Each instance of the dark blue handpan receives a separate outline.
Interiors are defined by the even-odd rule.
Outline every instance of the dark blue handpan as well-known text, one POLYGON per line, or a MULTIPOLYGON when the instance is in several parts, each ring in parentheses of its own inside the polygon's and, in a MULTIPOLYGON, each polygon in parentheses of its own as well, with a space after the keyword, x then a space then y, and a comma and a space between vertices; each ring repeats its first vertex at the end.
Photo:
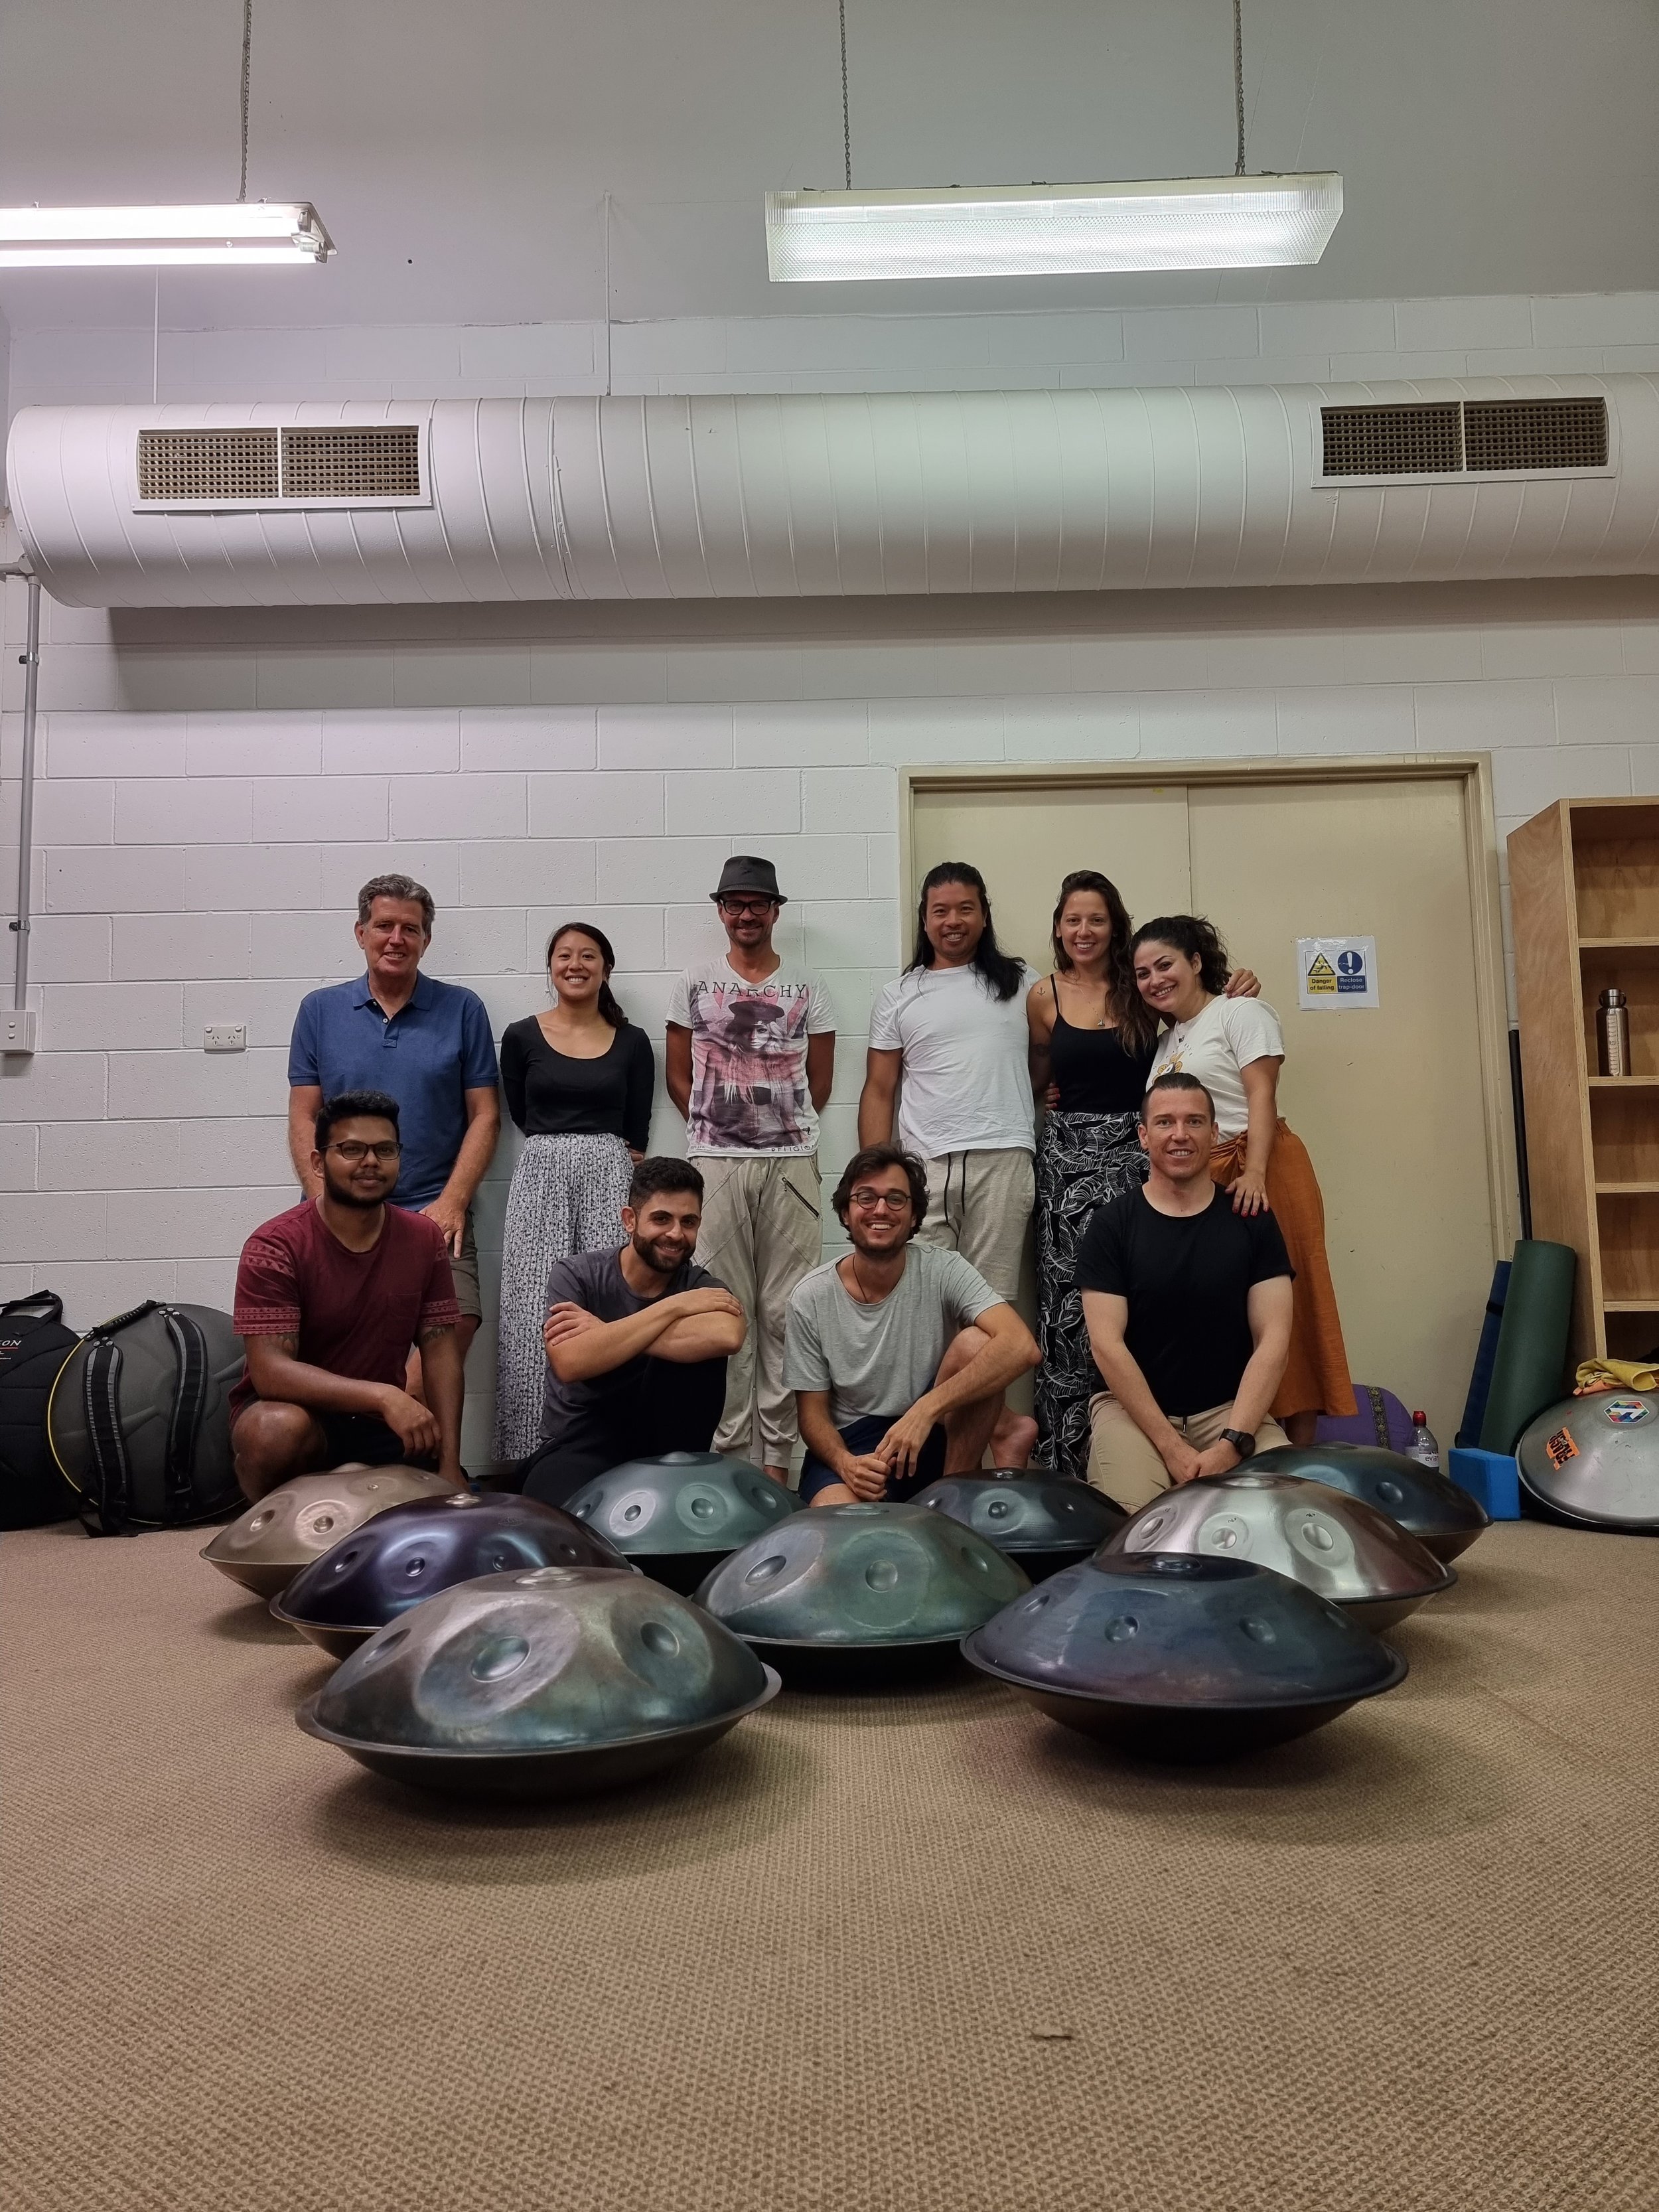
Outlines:
POLYGON ((1125 1516, 1103 1494, 1084 1482, 1021 1470, 997 1470, 985 1474, 949 1476, 929 1484, 912 1502, 957 1520, 1018 1564, 1034 1582, 1085 1559, 1121 1526, 1125 1516))
POLYGON ((375 1771, 418 1789, 470 1797, 554 1798, 579 1796, 642 1778, 706 1747, 776 1694, 779 1679, 736 1638, 684 1598, 627 1569, 550 1567, 482 1577, 446 1589, 374 1633, 298 1712, 299 1725, 375 1771))
POLYGON ((1103 1554, 1055 1576, 966 1638, 962 1649, 972 1665, 1012 1687, 1063 1725, 1139 1755, 1178 1763, 1227 1759, 1292 1739, 1324 1725, 1358 1701, 1395 1687, 1406 1676, 1407 1662, 1336 1605, 1270 1569, 1243 1561, 1183 1553, 1103 1554))
POLYGON ((300 1573, 271 1603, 272 1613, 337 1658, 344 1658, 387 1622, 449 1586, 489 1574, 549 1566, 596 1566, 628 1570, 629 1564, 600 1535, 558 1509, 512 1494, 450 1492, 436 1501, 422 1498, 392 1507, 349 1535, 300 1573))

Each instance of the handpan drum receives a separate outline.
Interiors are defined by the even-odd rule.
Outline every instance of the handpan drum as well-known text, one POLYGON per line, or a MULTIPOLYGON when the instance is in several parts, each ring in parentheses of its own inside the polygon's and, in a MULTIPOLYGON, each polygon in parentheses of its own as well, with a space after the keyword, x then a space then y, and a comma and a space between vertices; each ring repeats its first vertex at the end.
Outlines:
POLYGON ((387 1622, 444 1589, 483 1575, 547 1566, 602 1566, 631 1572, 629 1563, 603 1537, 556 1508, 520 1497, 453 1492, 440 1500, 417 1499, 392 1507, 308 1566, 270 1603, 271 1613, 333 1656, 343 1659, 387 1622))
POLYGON ((963 1642, 963 1655, 979 1669, 1009 1685, 1060 1723, 1139 1755, 1180 1763, 1232 1758, 1304 1735, 1335 1718, 1356 1702, 1395 1687, 1407 1674, 1406 1661, 1358 1625, 1352 1614, 1264 1566, 1237 1559, 1164 1553, 1100 1553, 1012 1603, 963 1642))
POLYGON ((1475 1499, 1442 1473, 1394 1451, 1367 1446, 1322 1445, 1307 1448, 1283 1447, 1261 1453, 1247 1463, 1249 1472, 1287 1475, 1318 1482, 1364 1500, 1413 1535, 1444 1564, 1458 1557, 1490 1526, 1490 1516, 1475 1499))
POLYGON ((326 1473, 298 1477, 276 1488, 217 1533, 199 1555, 248 1590, 267 1599, 283 1591, 300 1571, 374 1516, 409 1500, 437 1498, 454 1494, 452 1483, 434 1473, 398 1465, 377 1467, 346 1466, 326 1473))
POLYGON ((981 1538, 946 1515, 912 1504, 854 1504, 805 1510, 745 1546, 712 1573, 696 1594, 700 1603, 795 1686, 854 1688, 896 1683, 953 1662, 961 1638, 1030 1585, 1022 1570, 981 1538))
POLYGON ((1247 1468, 1224 1476, 1197 1480, 1170 1491, 1139 1510, 1103 1548, 1101 1558, 1156 1552, 1248 1560, 1285 1576, 1346 1609, 1362 1626, 1380 1632, 1403 1620, 1427 1598, 1452 1586, 1456 1574, 1394 1522, 1364 1502, 1323 1485, 1247 1468))
POLYGON ((624 1462, 586 1485, 568 1499, 565 1510, 601 1534, 647 1576, 684 1594, 694 1590, 715 1565, 752 1538, 801 1509, 799 1498, 752 1464, 712 1453, 681 1452, 624 1462))
POLYGON ((1516 1448, 1520 1477, 1528 1492, 1553 1512, 1584 1527, 1636 1533, 1659 1532, 1659 1394, 1613 1391, 1571 1399, 1540 1413, 1523 1432, 1516 1448))
POLYGON ((779 1680, 736 1638, 685 1600, 628 1570, 549 1567, 471 1579, 440 1592, 372 1636, 297 1713, 300 1727, 376 1771, 416 1788, 461 1797, 570 1798, 643 1778, 706 1747, 777 1693, 779 1680))
POLYGON ((945 1477, 919 1492, 913 1503, 943 1513, 968 1527, 1018 1564, 1035 1582, 1086 1558, 1122 1525, 1124 1516, 1099 1492, 1083 1482, 1034 1473, 1000 1469, 981 1475, 945 1477))

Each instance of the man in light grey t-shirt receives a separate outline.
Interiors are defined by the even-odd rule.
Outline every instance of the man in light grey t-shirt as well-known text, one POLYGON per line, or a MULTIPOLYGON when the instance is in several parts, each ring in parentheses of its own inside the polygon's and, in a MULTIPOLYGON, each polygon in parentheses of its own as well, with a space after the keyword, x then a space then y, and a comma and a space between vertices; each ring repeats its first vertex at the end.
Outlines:
MULTIPOLYGON (((1039 1362, 1038 1346, 1012 1307, 959 1253, 912 1242, 926 1210, 928 1187, 921 1161, 890 1143, 865 1147, 849 1162, 832 1200, 853 1243, 850 1254, 808 1273, 789 1299, 784 1380, 796 1392, 800 1431, 808 1450, 799 1482, 802 1499, 817 1505, 906 1498, 945 1473, 971 1473, 980 1465, 1012 1380, 1039 1362)), ((1005 1465, 1024 1466, 1035 1440, 1035 1423, 1012 1421, 1005 1465)))

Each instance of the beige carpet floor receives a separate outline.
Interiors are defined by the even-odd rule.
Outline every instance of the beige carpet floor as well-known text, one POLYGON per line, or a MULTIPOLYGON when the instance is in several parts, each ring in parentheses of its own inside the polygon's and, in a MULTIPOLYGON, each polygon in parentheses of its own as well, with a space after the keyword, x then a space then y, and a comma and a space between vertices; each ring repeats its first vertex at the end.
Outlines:
POLYGON ((1465 1561, 1462 1587, 1395 1633, 1413 1668, 1406 1686, 1314 1737, 1239 1768, 1177 1772, 1120 1764, 977 1679, 894 1700, 785 1697, 676 1778, 568 1811, 447 1809, 372 1778, 293 1725, 325 1665, 196 1559, 200 1534, 93 1542, 67 1529, 0 1540, 4 1629, 4 2047, 0 2197, 10 2212, 1650 2212, 1658 2202, 1659 1545, 1521 1525, 1497 1528, 1465 1561))

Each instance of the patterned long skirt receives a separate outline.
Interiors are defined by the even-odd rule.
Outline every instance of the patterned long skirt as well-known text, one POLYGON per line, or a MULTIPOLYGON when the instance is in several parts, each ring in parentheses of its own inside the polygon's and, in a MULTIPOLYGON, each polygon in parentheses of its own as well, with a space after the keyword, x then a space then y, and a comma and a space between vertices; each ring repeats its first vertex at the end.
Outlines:
POLYGON ((1037 1179, 1038 1337, 1043 1361, 1035 1377, 1035 1404, 1040 1434, 1038 1454, 1060 1474, 1085 1480, 1090 1446, 1089 1398, 1099 1387, 1078 1293, 1073 1285, 1077 1247, 1097 1206, 1142 1186, 1148 1170, 1133 1113, 1104 1114, 1049 1112, 1039 1136, 1036 1159, 1037 1179))
POLYGON ((547 1274, 554 1261, 582 1251, 617 1249, 626 1240, 620 1219, 631 1176, 631 1157, 622 1138, 608 1135, 533 1135, 527 1139, 515 1169, 506 1207, 501 1284, 494 1449, 497 1460, 518 1460, 536 1449, 539 1438, 546 1361, 543 1333, 547 1274))

